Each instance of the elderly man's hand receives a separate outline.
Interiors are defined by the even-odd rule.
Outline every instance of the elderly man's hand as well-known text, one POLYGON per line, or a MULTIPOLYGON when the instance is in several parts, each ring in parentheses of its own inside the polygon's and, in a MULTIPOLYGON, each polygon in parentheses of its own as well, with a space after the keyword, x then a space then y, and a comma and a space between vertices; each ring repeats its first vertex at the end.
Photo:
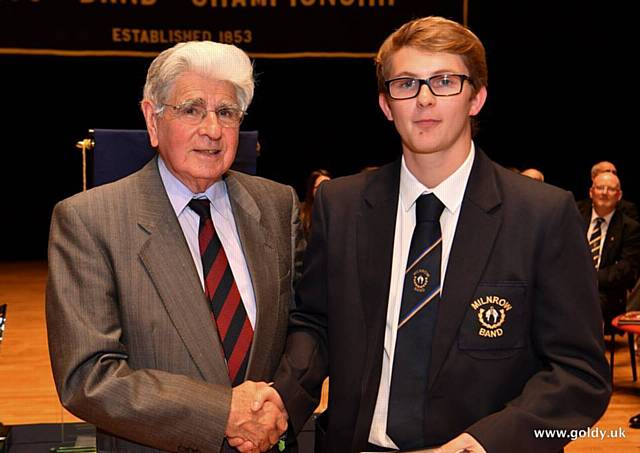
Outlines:
POLYGON ((231 409, 225 433, 230 445, 243 453, 254 453, 267 451, 277 443, 280 437, 287 429, 288 416, 278 393, 266 383, 259 383, 247 381, 232 389, 231 409))

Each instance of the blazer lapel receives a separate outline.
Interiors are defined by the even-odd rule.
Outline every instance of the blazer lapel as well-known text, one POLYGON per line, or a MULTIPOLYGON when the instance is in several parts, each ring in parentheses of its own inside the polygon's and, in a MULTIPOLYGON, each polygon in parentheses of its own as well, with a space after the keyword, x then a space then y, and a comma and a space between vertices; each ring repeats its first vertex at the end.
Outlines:
POLYGON ((167 312, 197 367, 206 381, 220 383, 229 381, 221 345, 199 278, 180 225, 174 213, 158 172, 157 159, 154 159, 139 172, 138 215, 138 224, 148 234, 148 238, 139 251, 140 258, 156 288, 167 312))
POLYGON ((362 306, 366 328, 367 355, 362 373, 362 400, 355 433, 368 433, 377 395, 380 378, 389 292, 399 188, 400 168, 400 159, 384 167, 378 172, 372 175, 364 191, 361 209, 357 215, 357 264, 362 306))
POLYGON ((261 212, 256 200, 259 194, 251 194, 246 186, 242 184, 234 172, 230 171, 225 178, 236 225, 244 254, 251 277, 256 302, 257 314, 246 377, 257 379, 261 379, 269 373, 269 359, 271 355, 272 336, 276 326, 280 310, 276 309, 279 301, 278 284, 278 258, 275 241, 270 233, 261 222, 261 212))
POLYGON ((497 207, 502 203, 495 175, 495 169, 492 163, 483 152, 477 149, 475 159, 463 200, 446 272, 445 283, 438 313, 438 319, 434 336, 429 378, 429 389, 432 386, 444 362, 458 331, 468 305, 481 278, 483 271, 488 260, 502 220, 501 212, 497 207))

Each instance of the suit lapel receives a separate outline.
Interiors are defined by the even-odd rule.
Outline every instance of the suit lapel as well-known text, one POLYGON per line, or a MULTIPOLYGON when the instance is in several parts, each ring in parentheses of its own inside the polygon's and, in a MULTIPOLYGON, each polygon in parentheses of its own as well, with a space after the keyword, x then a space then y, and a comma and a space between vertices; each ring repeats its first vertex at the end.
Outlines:
POLYGON ((611 218, 607 231, 601 254, 601 262, 600 266, 607 266, 615 263, 616 244, 622 236, 623 222, 622 215, 619 210, 616 210, 611 218))
POLYGON ((458 329, 489 259, 502 219, 499 207, 501 200, 495 174, 495 167, 482 151, 478 149, 465 193, 448 262, 443 293, 439 308, 437 325, 432 346, 432 354, 429 378, 429 388, 432 386, 458 333, 458 329))
POLYGON ((221 345, 217 333, 198 275, 181 228, 166 193, 157 168, 157 159, 154 159, 139 172, 139 187, 137 212, 139 226, 148 233, 148 238, 139 251, 140 258, 156 288, 167 312, 197 367, 206 381, 220 383, 229 381, 221 345))
POLYGON ((225 179, 227 185, 229 197, 242 247, 252 281, 256 303, 257 313, 253 339, 248 363, 247 376, 256 379, 269 374, 269 359, 272 355, 271 347, 273 334, 280 312, 277 308, 278 304, 278 257, 274 240, 270 233, 261 222, 261 211, 256 201, 260 195, 250 193, 247 186, 243 185, 235 172, 229 171, 225 179))

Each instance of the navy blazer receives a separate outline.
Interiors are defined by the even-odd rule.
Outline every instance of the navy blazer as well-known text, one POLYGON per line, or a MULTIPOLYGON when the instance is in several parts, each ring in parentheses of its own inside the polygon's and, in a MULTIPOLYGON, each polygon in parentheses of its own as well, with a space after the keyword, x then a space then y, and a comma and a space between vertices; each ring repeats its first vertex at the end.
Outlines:
MULTIPOLYGON (((577 429, 592 425, 606 409, 610 395, 610 379, 601 332, 602 324, 594 271, 576 204, 569 193, 497 166, 478 149, 468 181, 451 250, 432 349, 428 389, 417 393, 416 405, 424 398, 426 411, 424 430, 429 446, 441 445, 465 431, 473 435, 489 453, 526 452, 558 452, 570 439, 535 436, 535 429, 577 429), (494 305, 502 315, 496 324, 484 325, 481 310, 494 305)), ((323 377, 330 373, 329 412, 324 451, 333 453, 365 451, 380 381, 400 175, 400 160, 376 170, 326 182, 316 194, 310 241, 306 252, 303 275, 296 290, 297 308, 291 313, 286 352, 276 374, 275 385, 282 396, 295 431, 301 428, 317 403, 323 377)))

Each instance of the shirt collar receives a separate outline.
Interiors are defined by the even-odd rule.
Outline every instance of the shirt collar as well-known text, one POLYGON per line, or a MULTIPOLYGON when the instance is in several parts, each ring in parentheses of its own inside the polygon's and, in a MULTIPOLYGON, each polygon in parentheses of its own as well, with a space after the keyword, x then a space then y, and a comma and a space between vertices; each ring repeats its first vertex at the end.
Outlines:
POLYGON ((222 203, 227 196, 226 184, 223 180, 219 180, 212 185, 203 193, 194 193, 175 176, 168 169, 161 156, 158 157, 158 165, 160 176, 176 216, 180 216, 192 198, 208 198, 215 210, 226 218, 227 210, 223 208, 222 203))
POLYGON ((403 156, 401 162, 400 189, 400 201, 405 211, 409 211, 412 207, 419 196, 425 193, 434 193, 450 213, 456 213, 460 208, 472 167, 475 156, 475 147, 472 140, 470 151, 466 159, 458 169, 437 186, 433 188, 429 188, 424 185, 411 173, 407 167, 403 156))
POLYGON ((608 214, 604 216, 600 216, 596 213, 595 208, 594 210, 592 206, 591 223, 591 224, 595 224, 595 220, 600 217, 604 219, 603 226, 609 224, 615 212, 615 209, 608 214))

